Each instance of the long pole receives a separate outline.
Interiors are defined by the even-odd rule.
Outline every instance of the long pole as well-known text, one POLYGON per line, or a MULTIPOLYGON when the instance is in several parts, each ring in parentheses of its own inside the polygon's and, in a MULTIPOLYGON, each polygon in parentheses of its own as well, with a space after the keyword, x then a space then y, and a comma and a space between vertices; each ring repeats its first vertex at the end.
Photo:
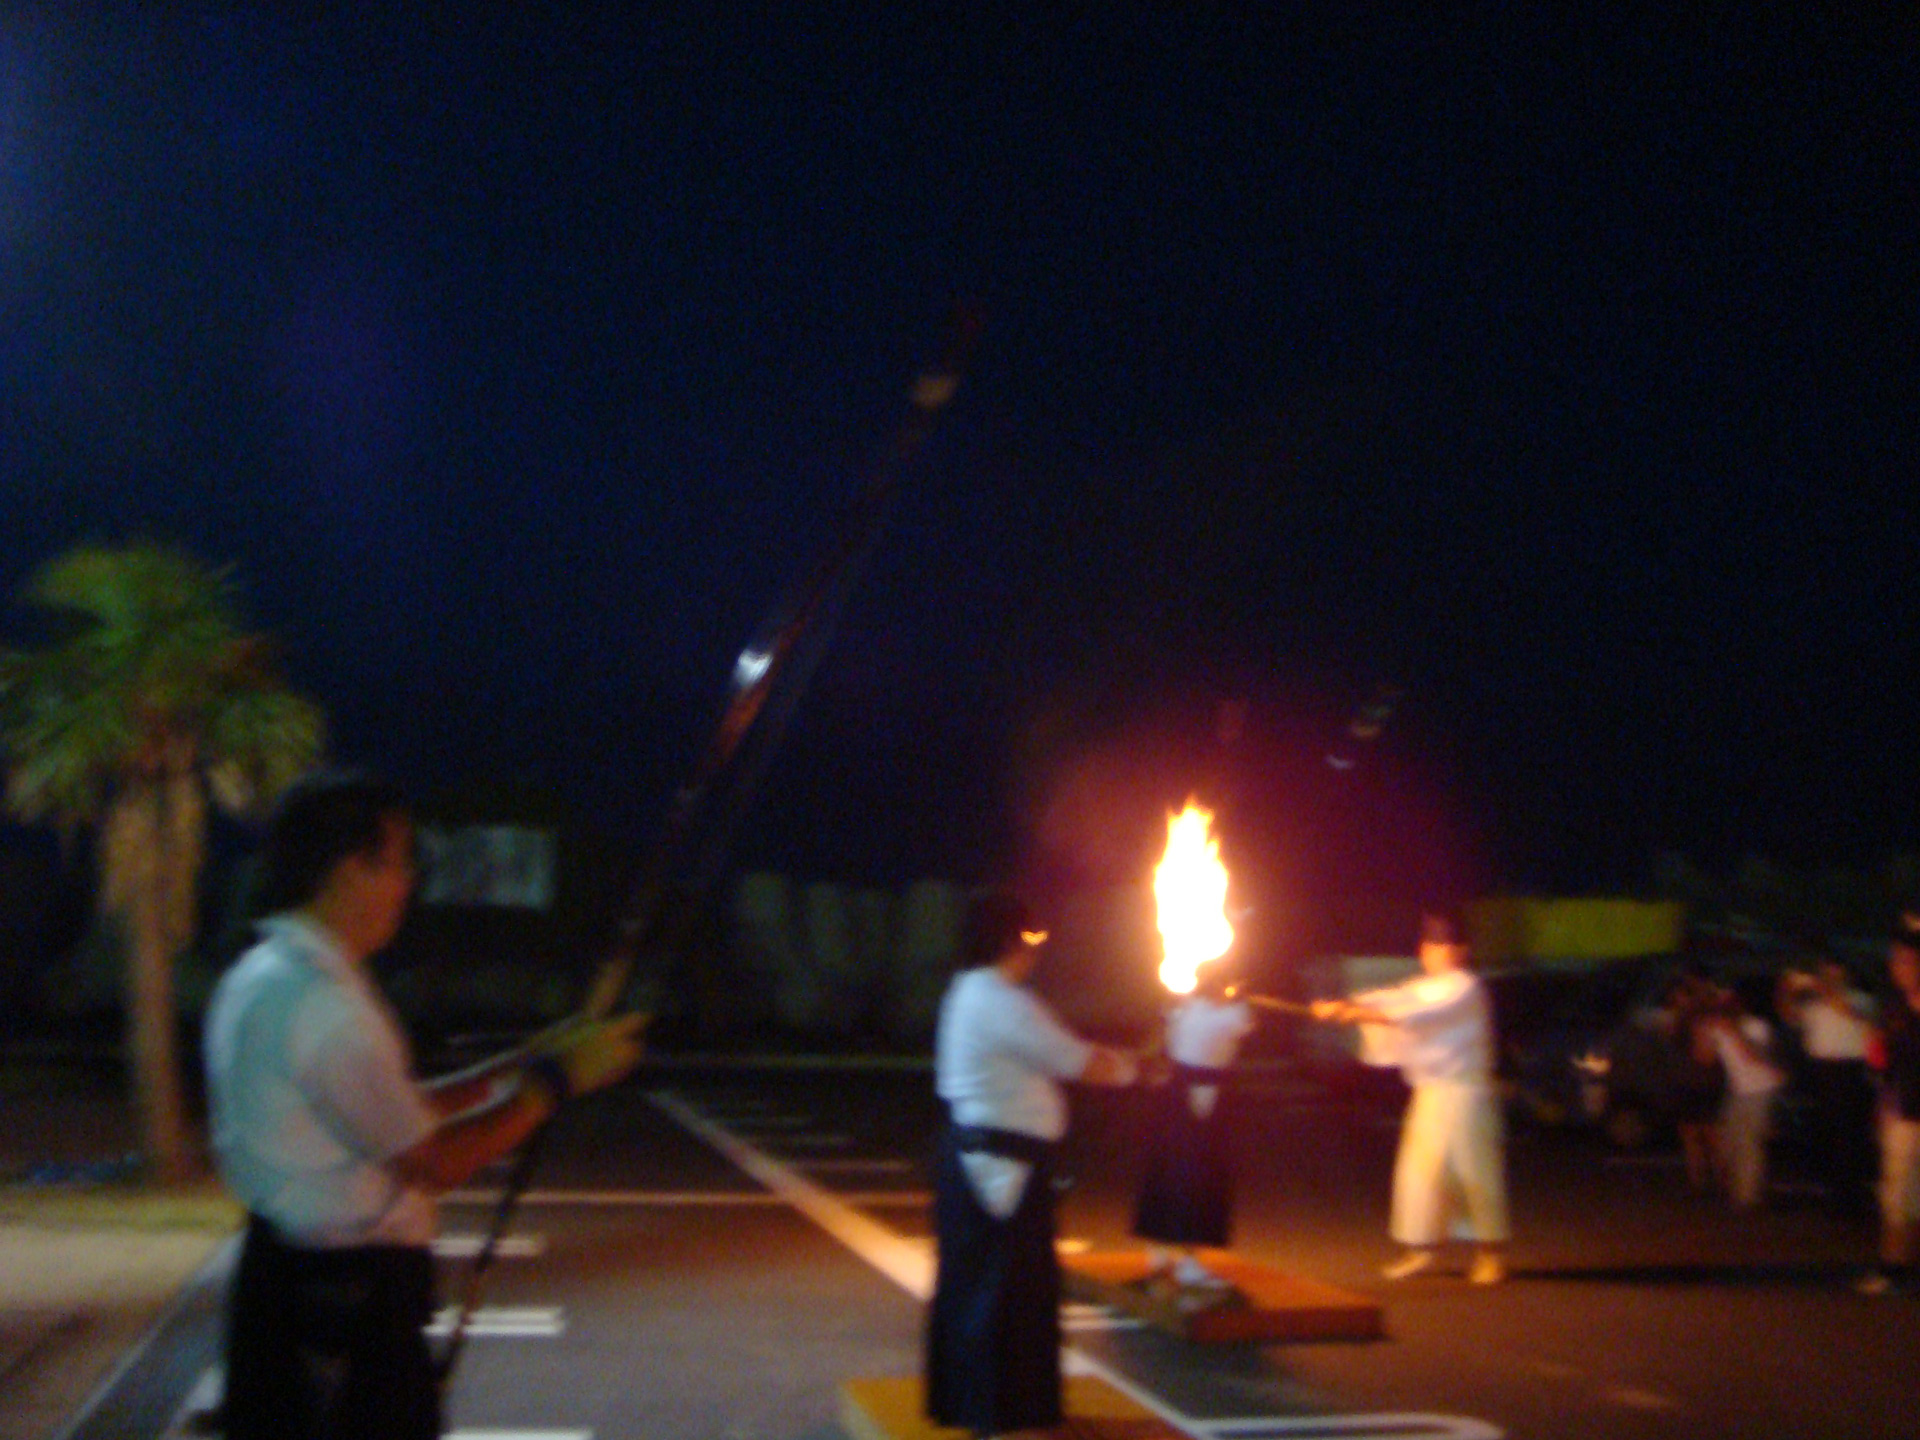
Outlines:
POLYGON ((624 994, 640 954, 659 938, 671 888, 715 793, 790 668, 803 669, 809 636, 852 585, 879 536, 905 464, 920 449, 957 390, 980 329, 972 310, 957 309, 937 358, 910 386, 907 413, 874 467, 862 495, 835 542, 772 611, 737 658, 720 722, 687 782, 676 791, 660 835, 631 890, 628 904, 583 1010, 597 1019, 611 1013, 624 994))
MULTIPOLYGON (((640 956, 650 950, 671 955, 683 941, 698 909, 691 901, 680 905, 677 924, 668 925, 669 895, 738 755, 766 713, 776 687, 793 670, 796 681, 771 713, 776 721, 789 714, 820 647, 809 640, 850 590, 878 539, 905 465, 922 447, 959 386, 978 337, 980 323, 971 308, 958 307, 936 359, 909 388, 907 412, 872 469, 862 495, 834 543, 770 613, 736 661, 718 726, 686 782, 675 792, 663 827, 639 871, 613 940, 580 1010, 585 1019, 605 1019, 623 999, 640 956)), ((466 1281, 438 1372, 443 1389, 450 1382, 497 1247, 533 1177, 552 1115, 520 1149, 466 1281)), ((723 818, 738 816, 745 803, 745 786, 737 784, 721 811, 723 818)), ((710 836, 703 870, 714 870, 724 832, 710 836)), ((771 747, 763 743, 758 759, 763 766, 771 747)))

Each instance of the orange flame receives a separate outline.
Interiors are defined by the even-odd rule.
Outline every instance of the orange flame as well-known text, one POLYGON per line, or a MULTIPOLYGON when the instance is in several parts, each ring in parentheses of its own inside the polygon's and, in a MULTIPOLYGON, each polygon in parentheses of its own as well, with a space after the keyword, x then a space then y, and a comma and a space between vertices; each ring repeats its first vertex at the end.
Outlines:
POLYGON ((1213 815, 1190 799, 1181 813, 1169 816, 1167 849, 1154 875, 1158 927, 1162 935, 1164 959, 1158 971, 1163 984, 1177 994, 1191 993, 1197 984, 1199 967, 1222 956, 1231 945, 1235 933, 1225 914, 1228 875, 1219 855, 1219 841, 1209 834, 1213 815))

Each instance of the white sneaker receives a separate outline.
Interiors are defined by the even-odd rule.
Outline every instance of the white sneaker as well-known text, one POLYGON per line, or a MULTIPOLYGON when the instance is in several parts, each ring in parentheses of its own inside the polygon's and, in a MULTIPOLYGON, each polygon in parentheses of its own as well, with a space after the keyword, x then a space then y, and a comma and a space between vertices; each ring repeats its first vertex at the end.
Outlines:
POLYGON ((1408 1279, 1430 1269, 1434 1262, 1433 1252, 1428 1249, 1409 1249, 1396 1260, 1384 1267, 1381 1272, 1384 1278, 1393 1281, 1408 1279))
POLYGON ((1867 1296, 1882 1296, 1894 1293, 1895 1287, 1891 1278, 1882 1271, 1869 1272, 1858 1279, 1853 1286, 1856 1293, 1867 1296))
POLYGON ((1495 1285, 1505 1280, 1507 1271, 1503 1260, 1500 1256, 1488 1253, 1481 1253, 1475 1257, 1468 1275, 1469 1282, 1476 1285, 1495 1285))

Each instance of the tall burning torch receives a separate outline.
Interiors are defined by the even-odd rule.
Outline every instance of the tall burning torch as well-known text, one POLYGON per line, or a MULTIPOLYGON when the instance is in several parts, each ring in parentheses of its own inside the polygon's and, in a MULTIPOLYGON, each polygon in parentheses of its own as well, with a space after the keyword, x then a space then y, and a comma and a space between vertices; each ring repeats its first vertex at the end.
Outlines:
POLYGON ((1179 995, 1191 994, 1197 986, 1200 967, 1224 956, 1234 940, 1234 930, 1226 915, 1228 873, 1220 857, 1218 838, 1211 834, 1213 814, 1189 799, 1182 811, 1169 817, 1167 849, 1153 876, 1158 928, 1162 937, 1164 958, 1159 968, 1159 977, 1168 990, 1179 995))
MULTIPOLYGON (((1189 995, 1197 988, 1200 966, 1219 960, 1231 946, 1236 935, 1225 911, 1229 876, 1220 856, 1219 840, 1210 832, 1214 815, 1190 798, 1182 811, 1169 816, 1167 849, 1154 875, 1158 927, 1162 936, 1164 957, 1158 972, 1163 985, 1173 994, 1189 995)), ((1246 992, 1235 986, 1227 994, 1258 1008, 1289 1015, 1314 1017, 1313 1007, 1267 995, 1246 992)))

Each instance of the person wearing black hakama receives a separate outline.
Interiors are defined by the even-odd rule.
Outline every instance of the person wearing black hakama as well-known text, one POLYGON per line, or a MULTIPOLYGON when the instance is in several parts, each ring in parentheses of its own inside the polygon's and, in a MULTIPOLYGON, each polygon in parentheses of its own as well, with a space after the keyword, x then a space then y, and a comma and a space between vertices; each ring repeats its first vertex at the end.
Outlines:
POLYGON ((1133 1058, 1076 1037, 1026 985, 1038 963, 1044 938, 1018 901, 992 896, 971 918, 967 957, 974 963, 956 977, 942 1002, 936 1040, 936 1090, 946 1109, 935 1169, 936 1279, 926 1338, 926 1408, 934 1422, 982 1436, 1006 1436, 1056 1425, 1062 1419, 1059 1322, 1060 1274, 1054 1247, 1054 1154, 1068 1122, 1060 1081, 1126 1085, 1137 1074, 1133 1058))
MULTIPOLYGON (((1230 1133, 1219 1109, 1220 1090, 1239 1045, 1254 1024, 1250 1005, 1227 999, 1218 983, 1176 1005, 1166 1017, 1166 1051, 1173 1068, 1166 1082, 1158 1088, 1151 1123, 1147 1164, 1137 1202, 1132 1233, 1159 1246, 1224 1248, 1230 1241, 1232 1198, 1230 1133)), ((1171 1267, 1176 1281, 1205 1285, 1213 1279, 1190 1254, 1176 1260, 1164 1252, 1156 1255, 1156 1270, 1171 1267)))

